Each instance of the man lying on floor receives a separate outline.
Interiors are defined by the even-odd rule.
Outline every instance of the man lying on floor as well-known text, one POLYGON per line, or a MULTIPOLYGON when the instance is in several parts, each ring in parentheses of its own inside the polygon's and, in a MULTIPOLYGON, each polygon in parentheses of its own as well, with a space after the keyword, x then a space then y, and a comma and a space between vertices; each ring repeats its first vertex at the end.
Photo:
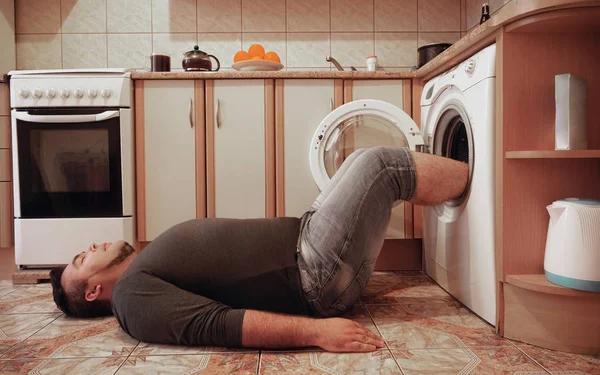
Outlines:
POLYGON ((149 343, 264 348, 285 348, 315 346, 334 352, 367 352, 384 346, 383 339, 354 321, 335 317, 341 315, 357 301, 371 275, 384 240, 394 202, 402 200, 421 205, 436 204, 460 196, 466 187, 468 178, 468 165, 453 160, 403 149, 378 147, 358 150, 347 159, 329 184, 302 218, 246 219, 199 219, 181 223, 163 233, 138 254, 131 246, 123 241, 93 245, 76 256, 66 268, 54 268, 50 273, 55 302, 66 315, 74 317, 94 317, 114 314, 123 329, 136 339, 149 343))

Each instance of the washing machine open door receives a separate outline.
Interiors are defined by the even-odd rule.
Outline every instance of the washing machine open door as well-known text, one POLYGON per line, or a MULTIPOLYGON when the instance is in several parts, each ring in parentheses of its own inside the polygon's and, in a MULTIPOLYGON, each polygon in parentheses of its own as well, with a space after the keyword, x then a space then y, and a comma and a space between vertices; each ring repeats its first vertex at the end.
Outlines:
POLYGON ((420 129, 410 116, 401 109, 387 102, 376 100, 357 100, 338 107, 322 120, 313 137, 310 147, 310 163, 312 174, 318 187, 321 192, 348 156, 357 149, 379 146, 394 147, 409 147, 414 151, 424 144, 420 129))

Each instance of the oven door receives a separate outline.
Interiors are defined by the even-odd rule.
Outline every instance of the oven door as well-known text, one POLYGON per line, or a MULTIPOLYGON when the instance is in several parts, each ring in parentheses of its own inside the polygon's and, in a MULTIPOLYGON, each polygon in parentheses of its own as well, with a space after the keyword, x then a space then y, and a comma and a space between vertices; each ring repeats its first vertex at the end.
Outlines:
POLYGON ((119 109, 46 109, 13 110, 13 165, 15 205, 15 218, 68 218, 91 217, 123 217, 123 194, 120 121, 121 113, 119 109))

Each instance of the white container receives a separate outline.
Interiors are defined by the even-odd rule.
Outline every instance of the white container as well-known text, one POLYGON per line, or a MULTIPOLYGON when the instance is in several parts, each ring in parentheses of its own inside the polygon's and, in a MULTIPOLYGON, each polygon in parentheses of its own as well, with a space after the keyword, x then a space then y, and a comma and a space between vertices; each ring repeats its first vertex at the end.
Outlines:
POLYGON ((571 198, 557 201, 546 207, 550 215, 550 220, 546 243, 544 266, 545 273, 549 282, 569 288, 589 291, 600 292, 600 200, 584 200, 571 198))
POLYGON ((587 87, 586 82, 582 79, 569 74, 555 75, 556 124, 556 135, 555 146, 556 150, 566 150, 587 149, 587 87))
POLYGON ((376 71, 377 61, 377 56, 369 56, 366 61, 367 65, 367 70, 370 71, 376 71))

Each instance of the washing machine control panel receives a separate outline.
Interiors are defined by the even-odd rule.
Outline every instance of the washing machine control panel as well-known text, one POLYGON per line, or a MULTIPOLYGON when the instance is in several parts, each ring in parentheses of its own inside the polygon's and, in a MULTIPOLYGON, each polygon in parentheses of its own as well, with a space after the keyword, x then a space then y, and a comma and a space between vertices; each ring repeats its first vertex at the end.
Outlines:
POLYGON ((475 72, 476 66, 476 59, 472 58, 471 58, 464 63, 464 70, 470 77, 475 72))

